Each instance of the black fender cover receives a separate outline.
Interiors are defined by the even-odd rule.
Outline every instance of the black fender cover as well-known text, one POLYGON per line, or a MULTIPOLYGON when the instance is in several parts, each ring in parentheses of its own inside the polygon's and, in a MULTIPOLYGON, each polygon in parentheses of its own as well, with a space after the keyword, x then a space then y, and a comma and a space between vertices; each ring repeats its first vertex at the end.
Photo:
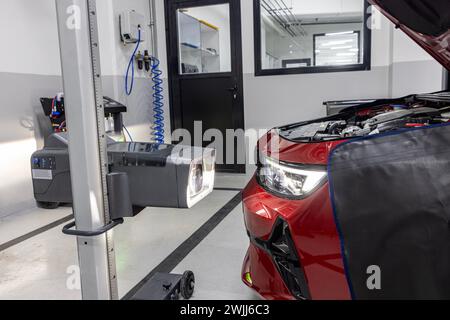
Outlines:
POLYGON ((330 192, 336 223, 340 235, 346 274, 353 298, 362 300, 381 299, 395 300, 400 299, 450 299, 450 125, 439 125, 423 128, 392 132, 388 134, 367 137, 349 141, 338 146, 330 153, 329 166, 330 192))

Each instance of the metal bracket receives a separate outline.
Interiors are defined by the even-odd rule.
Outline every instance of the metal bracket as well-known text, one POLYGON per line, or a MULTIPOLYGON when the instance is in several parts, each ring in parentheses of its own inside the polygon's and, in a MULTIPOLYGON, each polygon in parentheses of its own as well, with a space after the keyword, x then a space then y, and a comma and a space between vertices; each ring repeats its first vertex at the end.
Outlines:
POLYGON ((64 226, 62 232, 67 235, 81 237, 94 237, 99 236, 111 230, 117 226, 124 223, 124 219, 118 219, 112 221, 108 224, 97 230, 93 231, 89 231, 73 230, 72 228, 76 227, 76 222, 74 221, 64 226))

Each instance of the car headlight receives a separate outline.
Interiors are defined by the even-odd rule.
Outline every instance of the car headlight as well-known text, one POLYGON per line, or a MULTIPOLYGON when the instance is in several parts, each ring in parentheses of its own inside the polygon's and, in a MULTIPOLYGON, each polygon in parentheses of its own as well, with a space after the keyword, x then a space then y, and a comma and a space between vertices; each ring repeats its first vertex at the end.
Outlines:
POLYGON ((302 198, 307 196, 324 183, 327 177, 327 173, 325 169, 316 168, 306 169, 299 166, 283 163, 273 159, 261 156, 257 176, 260 184, 267 189, 277 195, 290 198, 302 198))

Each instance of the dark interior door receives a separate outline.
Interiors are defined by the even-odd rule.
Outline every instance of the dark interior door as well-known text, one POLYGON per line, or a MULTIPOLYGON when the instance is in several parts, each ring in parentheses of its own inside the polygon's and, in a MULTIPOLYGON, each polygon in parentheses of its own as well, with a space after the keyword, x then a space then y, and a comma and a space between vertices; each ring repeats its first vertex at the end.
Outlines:
MULTIPOLYGON (((235 142, 227 149, 226 136, 226 131, 230 129, 235 130, 244 129, 241 29, 240 0, 167 0, 166 5, 166 14, 171 104, 171 118, 172 130, 185 129, 190 132, 193 144, 200 144, 198 136, 194 139, 194 125, 201 123, 202 134, 211 129, 218 129, 222 134, 224 142, 221 149, 216 138, 214 145, 218 154, 217 171, 245 173, 245 163, 239 163, 238 154, 246 150, 238 150, 239 143, 235 142)), ((201 142, 203 147, 209 146, 212 142, 201 142)))

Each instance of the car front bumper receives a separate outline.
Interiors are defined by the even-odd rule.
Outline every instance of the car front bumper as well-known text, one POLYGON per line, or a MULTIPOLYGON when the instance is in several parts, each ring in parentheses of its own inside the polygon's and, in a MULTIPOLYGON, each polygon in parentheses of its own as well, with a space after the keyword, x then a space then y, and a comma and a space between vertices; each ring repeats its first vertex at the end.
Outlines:
POLYGON ((262 297, 272 300, 310 299, 317 300, 347 300, 351 298, 345 274, 339 238, 330 201, 328 184, 324 185, 314 193, 304 200, 291 200, 280 198, 267 192, 257 181, 255 176, 245 189, 243 195, 243 205, 245 222, 251 242, 244 264, 242 274, 244 283, 259 293, 262 297))

